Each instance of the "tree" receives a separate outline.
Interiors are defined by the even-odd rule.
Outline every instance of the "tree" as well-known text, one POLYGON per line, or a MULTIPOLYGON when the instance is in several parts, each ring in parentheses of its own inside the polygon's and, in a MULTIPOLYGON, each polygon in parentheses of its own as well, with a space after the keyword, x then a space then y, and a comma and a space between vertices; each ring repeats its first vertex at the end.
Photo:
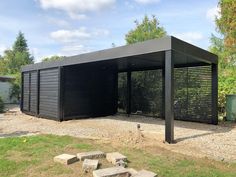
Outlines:
POLYGON ((26 39, 24 38, 24 34, 21 32, 20 31, 16 39, 16 40, 13 45, 12 49, 5 50, 4 53, 4 54, 0 62, 0 73, 8 75, 10 74, 14 74, 12 75, 19 73, 20 71, 21 66, 28 64, 32 64, 33 62, 33 56, 30 55, 26 39), (3 66, 5 67, 2 67, 3 66))
POLYGON ((236 1, 234 0, 220 0, 219 3, 220 10, 221 16, 217 19, 216 20, 216 24, 218 29, 220 33, 224 35, 224 39, 225 47, 229 49, 231 52, 235 53, 236 51, 236 10, 235 12, 236 6, 236 1))
POLYGON ((19 98, 20 92, 20 80, 21 82, 20 76, 20 72, 21 66, 28 64, 32 64, 33 62, 33 56, 30 55, 27 43, 27 41, 25 38, 23 33, 21 32, 20 31, 12 47, 12 49, 9 49, 4 51, 4 55, 0 58, 0 74, 5 75, 12 75, 16 78, 14 82, 12 82, 12 84, 10 92, 11 97, 14 97, 19 98))
POLYGON ((136 20, 135 23, 136 27, 128 32, 128 34, 126 34, 125 39, 127 43, 128 44, 132 44, 138 42, 144 41, 146 40, 158 38, 162 37, 166 35, 166 32, 164 28, 160 26, 160 24, 157 18, 153 15, 152 18, 150 18, 146 15, 145 14, 144 18, 140 24, 140 22, 136 20))
POLYGON ((211 40, 211 44, 210 48, 209 48, 211 52, 216 54, 219 58, 219 80, 218 85, 219 85, 218 89, 219 95, 218 99, 219 111, 221 114, 225 114, 225 100, 226 102, 225 96, 228 94, 236 94, 236 86, 235 88, 236 82, 236 72, 235 68, 236 62, 236 15, 235 11, 236 7, 236 1, 234 0, 220 0, 219 2, 220 12, 220 16, 216 21, 216 25, 218 30, 223 37, 221 38, 215 37, 217 36, 212 35, 211 40))
POLYGON ((59 56, 55 55, 56 56, 47 57, 42 59, 43 62, 55 61, 63 59, 63 56, 59 56))
POLYGON ((23 52, 28 51, 28 47, 27 42, 25 38, 23 33, 20 31, 18 34, 18 35, 15 42, 14 41, 13 47, 13 51, 18 52, 23 52))

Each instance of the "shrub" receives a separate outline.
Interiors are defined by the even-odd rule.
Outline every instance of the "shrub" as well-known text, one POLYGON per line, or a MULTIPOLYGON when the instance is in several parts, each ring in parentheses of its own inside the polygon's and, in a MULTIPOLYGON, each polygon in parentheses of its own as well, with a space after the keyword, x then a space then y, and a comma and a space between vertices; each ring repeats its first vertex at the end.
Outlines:
POLYGON ((0 96, 0 113, 3 113, 4 109, 4 104, 2 98, 0 96))
POLYGON ((10 95, 10 99, 17 99, 17 103, 20 99, 20 90, 21 92, 20 87, 21 81, 21 77, 20 73, 18 73, 13 76, 15 76, 15 80, 11 82, 10 95))

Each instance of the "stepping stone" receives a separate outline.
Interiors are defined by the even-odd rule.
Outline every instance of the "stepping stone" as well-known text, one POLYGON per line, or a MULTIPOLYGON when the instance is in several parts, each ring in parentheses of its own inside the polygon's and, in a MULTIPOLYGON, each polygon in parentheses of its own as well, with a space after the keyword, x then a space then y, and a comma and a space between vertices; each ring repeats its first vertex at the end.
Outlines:
POLYGON ((124 160, 120 160, 116 162, 116 166, 126 167, 126 162, 122 161, 124 160))
POLYGON ((133 176, 137 174, 138 173, 135 169, 131 168, 127 168, 127 169, 131 176, 133 176))
POLYGON ((106 158, 108 161, 115 165, 116 165, 117 162, 121 160, 125 161, 123 162, 127 161, 127 157, 123 155, 118 152, 115 152, 111 153, 107 153, 106 158))
POLYGON ((67 165, 71 164, 77 161, 78 160, 76 156, 74 155, 66 154, 62 154, 54 157, 54 162, 57 162, 67 165))
POLYGON ((142 170, 140 171, 131 177, 157 177, 157 174, 153 173, 153 172, 145 170, 142 170))
POLYGON ((85 159, 83 163, 82 167, 84 171, 96 170, 98 167, 98 160, 85 159))
POLYGON ((107 168, 93 171, 93 177, 129 177, 130 175, 130 174, 127 169, 126 169, 122 167, 110 167, 112 168, 107 168))
POLYGON ((106 156, 104 152, 100 151, 89 151, 91 152, 87 152, 79 153, 77 154, 77 158, 81 160, 81 161, 85 159, 93 159, 104 158, 106 156))

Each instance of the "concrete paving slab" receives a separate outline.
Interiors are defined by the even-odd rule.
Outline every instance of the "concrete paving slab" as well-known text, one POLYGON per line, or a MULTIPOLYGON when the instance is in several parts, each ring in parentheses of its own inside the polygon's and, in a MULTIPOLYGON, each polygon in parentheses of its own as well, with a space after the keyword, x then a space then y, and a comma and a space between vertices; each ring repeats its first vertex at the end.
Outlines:
POLYGON ((71 164, 79 160, 77 158, 75 155, 66 154, 62 154, 54 157, 54 162, 57 162, 67 165, 71 164))
POLYGON ((93 171, 93 177, 129 177, 130 175, 130 174, 127 169, 126 169, 122 167, 110 167, 112 168, 107 168, 93 171))
POLYGON ((123 155, 118 152, 113 152, 111 153, 107 153, 106 158, 108 161, 115 165, 117 164, 115 163, 121 160, 123 160, 125 163, 127 161, 127 157, 123 155))
POLYGON ((98 167, 99 161, 98 160, 86 159, 85 159, 82 166, 83 170, 86 171, 96 170, 98 167))
POLYGON ((132 168, 127 168, 127 169, 131 176, 133 176, 137 174, 138 173, 137 170, 136 170, 132 168))
POLYGON ((77 158, 81 160, 88 159, 92 159, 105 158, 106 154, 104 152, 100 151, 91 151, 89 152, 78 153, 77 155, 77 158))

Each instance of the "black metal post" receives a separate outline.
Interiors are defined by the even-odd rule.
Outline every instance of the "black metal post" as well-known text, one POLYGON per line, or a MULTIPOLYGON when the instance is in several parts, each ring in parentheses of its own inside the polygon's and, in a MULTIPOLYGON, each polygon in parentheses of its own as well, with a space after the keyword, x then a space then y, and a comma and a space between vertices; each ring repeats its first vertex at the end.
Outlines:
POLYGON ((59 98, 58 103, 58 117, 59 121, 63 121, 64 119, 64 99, 63 101, 64 95, 64 68, 62 67, 57 68, 59 69, 59 74, 58 79, 59 77, 58 93, 59 95, 58 100, 59 98))
POLYGON ((28 93, 29 91, 28 96, 28 112, 31 112, 31 72, 29 72, 29 85, 28 90, 29 88, 28 93))
POLYGON ((213 64, 211 65, 212 81, 212 124, 213 124, 217 125, 218 123, 218 66, 217 64, 213 64))
POLYGON ((169 143, 174 143, 174 102, 174 65, 172 55, 172 51, 170 50, 165 52, 165 141, 169 143))
POLYGON ((20 109, 23 113, 23 102, 24 96, 23 98, 24 92, 23 88, 24 86, 24 74, 22 71, 21 76, 21 96, 20 105, 20 109))
POLYGON ((40 100, 39 102, 40 94, 40 72, 41 71, 37 70, 37 88, 36 103, 36 114, 38 117, 39 113, 39 108, 40 100))
POLYGON ((128 117, 131 113, 131 71, 128 71, 127 74, 127 106, 126 111, 128 115, 128 117))
POLYGON ((163 67, 162 70, 162 114, 161 118, 164 119, 165 119, 165 67, 163 67))

